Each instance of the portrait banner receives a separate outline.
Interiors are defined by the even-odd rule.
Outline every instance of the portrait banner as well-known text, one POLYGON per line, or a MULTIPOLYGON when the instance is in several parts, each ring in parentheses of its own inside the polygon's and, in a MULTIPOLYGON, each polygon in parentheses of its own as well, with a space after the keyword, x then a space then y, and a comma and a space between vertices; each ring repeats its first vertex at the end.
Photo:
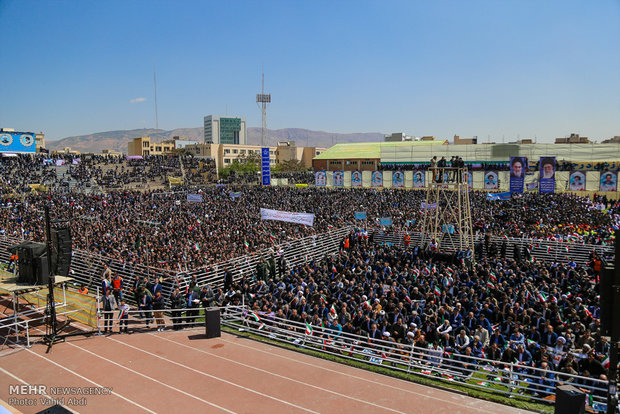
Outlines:
POLYGON ((569 190, 574 191, 585 191, 586 187, 586 176, 583 172, 575 171, 570 174, 569 181, 569 190))
POLYGON ((617 191, 617 172, 606 171, 608 172, 601 172, 600 183, 600 188, 599 186, 600 191, 617 191))
POLYGON ((353 171, 351 177, 351 186, 354 187, 361 187, 362 185, 362 175, 361 171, 353 171))
POLYGON ((498 174, 496 171, 487 171, 486 173, 485 171, 484 182, 484 188, 493 190, 495 189, 499 189, 499 185, 498 174))
POLYGON ((425 173, 421 171, 415 171, 413 177, 413 188, 424 188, 425 186, 425 173))
POLYGON ((383 175, 381 171, 373 171, 371 177, 371 186, 374 187, 383 187, 383 175))
POLYGON ((326 186, 326 172, 324 171, 319 171, 315 172, 315 186, 319 187, 323 187, 326 186))
POLYGON ((524 189, 524 178, 526 170, 526 157, 510 157, 510 192, 519 193, 523 193, 524 189))
POLYGON ((473 189, 473 173, 471 172, 467 172, 464 177, 467 184, 468 189, 473 189))
POLYGON ((394 171, 392 175, 392 187, 399 188, 405 187, 404 186, 404 173, 400 171, 394 171))
POLYGON ((541 157, 539 164, 539 193, 555 193, 555 181, 556 161, 556 157, 541 157))
POLYGON ((333 176, 333 186, 338 187, 343 187, 344 185, 344 171, 334 171, 333 176))

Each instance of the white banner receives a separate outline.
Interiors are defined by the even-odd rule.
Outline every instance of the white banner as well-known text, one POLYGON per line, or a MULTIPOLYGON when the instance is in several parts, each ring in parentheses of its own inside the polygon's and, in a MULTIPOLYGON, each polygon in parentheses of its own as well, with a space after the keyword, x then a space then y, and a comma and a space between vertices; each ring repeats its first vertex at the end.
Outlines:
POLYGON ((202 194, 187 194, 187 201, 190 202, 201 202, 203 201, 203 197, 202 194))
POLYGON ((272 220, 288 222, 307 225, 308 226, 313 226, 314 214, 306 213, 297 213, 274 210, 266 209, 261 208, 261 220, 272 220))

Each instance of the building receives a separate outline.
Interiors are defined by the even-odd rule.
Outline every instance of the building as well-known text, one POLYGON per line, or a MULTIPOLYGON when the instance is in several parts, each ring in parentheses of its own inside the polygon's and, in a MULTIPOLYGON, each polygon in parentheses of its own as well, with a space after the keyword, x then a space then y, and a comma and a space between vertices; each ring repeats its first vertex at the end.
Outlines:
POLYGON ((410 136, 408 136, 401 132, 402 133, 393 133, 390 135, 385 136, 385 142, 395 142, 410 141, 415 140, 410 136))
MULTIPOLYGON (((217 170, 230 166, 236 160, 242 160, 248 157, 256 156, 260 161, 261 151, 261 146, 251 145, 217 144, 211 143, 202 143, 185 146, 185 150, 189 153, 195 156, 209 158, 215 160, 217 170)), ((270 164, 272 167, 276 165, 276 147, 269 147, 270 157, 270 164)))
POLYGON ((223 144, 246 145, 247 141, 246 122, 244 117, 233 117, 213 115, 204 116, 204 143, 217 144, 223 144))
POLYGON ((290 161, 296 161, 300 162, 301 168, 308 169, 312 168, 312 159, 326 150, 326 148, 312 147, 297 147, 295 141, 284 141, 278 143, 276 150, 276 165, 278 165, 290 161))
MULTIPOLYGON (((261 146, 257 145, 242 145, 222 144, 203 143, 199 144, 186 145, 185 150, 195 156, 209 158, 215 160, 217 170, 230 166, 235 160, 242 161, 249 157, 256 157, 260 161, 261 151, 261 146)), ((312 159, 326 150, 325 148, 307 147, 297 147, 294 141, 288 142, 280 142, 277 147, 269 147, 270 159, 270 165, 272 168, 284 162, 292 160, 299 161, 303 167, 308 169, 312 167, 312 159)))
POLYGON ((558 144, 588 144, 592 142, 590 141, 589 141, 588 137, 580 137, 579 134, 571 133, 572 134, 568 137, 560 138, 556 138, 555 143, 558 144))
POLYGON ((170 154, 174 152, 175 147, 174 140, 170 140, 159 143, 152 142, 151 137, 148 136, 142 137, 135 138, 131 141, 128 142, 128 156, 138 156, 159 155, 170 154))
POLYGON ((475 136, 472 138, 462 138, 458 135, 454 135, 454 140, 453 144, 456 145, 468 145, 477 144, 478 138, 479 137, 475 136))
POLYGON ((45 135, 41 132, 35 134, 35 145, 36 149, 34 150, 38 153, 41 152, 41 148, 44 148, 45 150, 45 135))
POLYGON ((608 139, 601 142, 602 144, 613 143, 620 143, 620 136, 615 136, 612 138, 608 139))

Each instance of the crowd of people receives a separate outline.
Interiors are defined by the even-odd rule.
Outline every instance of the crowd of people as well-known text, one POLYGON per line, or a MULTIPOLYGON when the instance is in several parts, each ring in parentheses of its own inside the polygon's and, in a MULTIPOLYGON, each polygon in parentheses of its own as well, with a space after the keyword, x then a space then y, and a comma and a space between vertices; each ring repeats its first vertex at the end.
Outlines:
MULTIPOLYGON (((403 349, 403 359, 408 355, 404 350, 414 346, 429 365, 436 365, 437 357, 447 359, 446 366, 467 375, 479 365, 502 369, 506 363, 519 364, 514 373, 526 373, 533 367, 558 372, 562 382, 575 382, 573 375, 606 380, 610 344, 601 336, 598 275, 591 266, 582 266, 572 263, 519 262, 501 257, 484 258, 474 265, 466 265, 448 256, 412 247, 407 249, 373 245, 357 233, 350 236, 350 246, 334 256, 293 268, 282 277, 277 274, 256 281, 244 280, 230 288, 248 296, 251 309, 268 325, 277 325, 280 318, 299 323, 295 329, 302 333, 306 324, 313 327, 312 334, 333 337, 346 333, 392 343, 392 349, 403 349), (463 359, 462 355, 484 358, 485 362, 463 359)), ((541 388, 541 383, 530 388, 532 393, 552 393, 553 384, 541 388)), ((224 295, 223 306, 235 300, 224 295)))
MULTIPOLYGON (((172 272, 181 267, 195 269, 349 225, 366 229, 349 235, 339 254, 289 269, 282 258, 260 261, 254 274, 233 282, 232 272, 225 270, 224 287, 199 286, 194 279, 186 290, 178 285, 169 298, 162 298, 162 281, 138 277, 130 288, 142 316, 163 330, 161 310, 165 304, 191 311, 173 315, 175 329, 194 324, 198 306, 237 304, 246 297, 252 309, 268 323, 277 317, 314 326, 316 332, 345 332, 393 342, 395 346, 412 346, 454 356, 467 355, 486 358, 491 366, 517 361, 526 370, 533 366, 562 373, 594 378, 605 379, 609 346, 600 333, 598 266, 582 266, 568 260, 564 263, 506 259, 503 254, 482 256, 476 265, 412 245, 402 248, 375 245, 372 240, 372 231, 381 228, 378 217, 391 217, 393 229, 418 232, 428 211, 420 209, 426 192, 391 189, 349 189, 240 186, 223 185, 194 187, 184 183, 173 191, 148 188, 150 184, 185 175, 198 182, 213 171, 214 164, 187 157, 165 157, 129 160, 112 157, 91 157, 77 161, 69 156, 57 156, 50 161, 44 156, 3 158, 0 167, 3 198, 0 202, 0 234, 35 241, 44 241, 44 206, 49 204, 54 219, 70 222, 74 247, 126 263, 149 265, 172 272), (82 185, 95 181, 109 190, 103 193, 46 191, 33 193, 28 183, 47 183, 52 189, 69 177, 82 185), (260 219, 260 208, 315 214, 313 227, 260 219), (71 165, 58 177, 56 160, 71 165), (142 185, 140 189, 110 189, 130 183, 142 185), (354 220, 354 212, 365 212, 368 220, 354 220)), ((610 244, 620 223, 620 203, 598 196, 592 200, 569 194, 516 194, 509 200, 488 200, 486 192, 471 191, 470 198, 475 233, 529 239, 547 239, 596 244, 610 244)), ((127 305, 115 286, 114 275, 105 271, 102 287, 108 308, 127 305)), ((311 180, 311 175, 297 173, 290 180, 311 180)))
MULTIPOLYGON (((349 189, 211 186, 198 189, 180 186, 175 191, 147 190, 113 190, 104 194, 76 192, 29 192, 17 197, 6 197, 0 204, 0 234, 17 236, 36 241, 44 241, 43 206, 49 204, 55 220, 69 220, 72 230, 74 247, 126 262, 145 264, 164 269, 176 269, 180 266, 195 268, 241 256, 278 244, 349 225, 362 224, 370 230, 380 227, 378 217, 391 217, 393 224, 390 228, 414 232, 420 230, 425 212, 420 207, 425 198, 424 191, 401 191, 389 189, 349 189), (260 208, 315 214, 314 226, 310 227, 275 221, 260 221, 260 208), (353 219, 355 211, 365 211, 369 220, 363 221, 353 219), (187 202, 187 195, 194 192, 201 195, 201 202, 187 202)), ((482 234, 573 241, 577 243, 606 244, 611 243, 613 228, 620 223, 620 203, 607 203, 601 197, 594 201, 568 194, 517 194, 510 200, 488 200, 485 192, 470 192, 474 232, 482 234)))

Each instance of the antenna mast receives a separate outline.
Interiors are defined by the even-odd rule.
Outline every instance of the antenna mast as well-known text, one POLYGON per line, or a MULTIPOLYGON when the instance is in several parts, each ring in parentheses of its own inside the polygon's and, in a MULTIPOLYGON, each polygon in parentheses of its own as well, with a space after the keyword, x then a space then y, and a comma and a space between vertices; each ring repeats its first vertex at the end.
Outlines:
POLYGON ((265 93, 264 86, 264 70, 262 73, 262 92, 256 95, 256 99, 257 105, 261 108, 262 118, 261 144, 261 147, 264 147, 266 139, 267 123, 266 116, 266 112, 267 104, 271 102, 271 95, 265 93))
POLYGON ((156 73, 154 70, 154 95, 155 113, 156 129, 160 129, 158 127, 158 116, 157 97, 156 78, 156 73))

